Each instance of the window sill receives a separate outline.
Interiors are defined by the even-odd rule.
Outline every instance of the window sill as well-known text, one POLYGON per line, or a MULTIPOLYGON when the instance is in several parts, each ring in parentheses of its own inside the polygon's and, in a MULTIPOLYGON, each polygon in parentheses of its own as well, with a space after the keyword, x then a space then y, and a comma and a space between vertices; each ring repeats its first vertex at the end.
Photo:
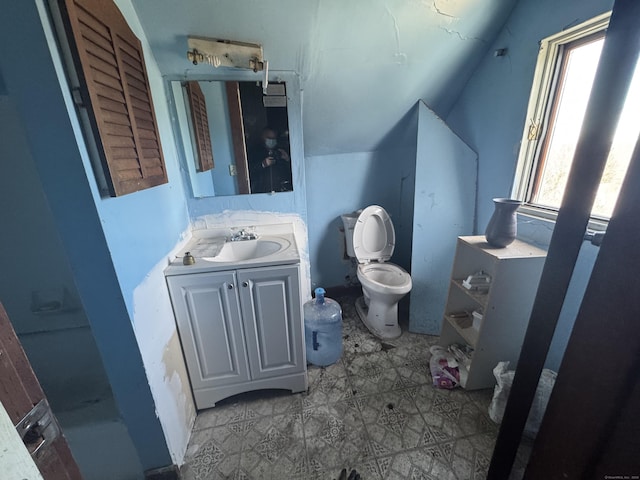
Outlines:
MULTIPOLYGON (((530 204, 523 204, 518 210, 518 214, 545 221, 555 223, 558 211, 555 209, 542 207, 530 204)), ((591 217, 589 221, 587 229, 596 232, 602 232, 606 231, 608 224, 608 220, 604 219, 591 217)))

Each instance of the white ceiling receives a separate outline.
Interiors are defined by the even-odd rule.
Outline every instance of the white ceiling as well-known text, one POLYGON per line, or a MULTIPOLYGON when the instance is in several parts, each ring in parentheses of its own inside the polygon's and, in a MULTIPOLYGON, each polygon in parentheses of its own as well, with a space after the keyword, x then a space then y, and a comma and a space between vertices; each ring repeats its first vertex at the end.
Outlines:
POLYGON ((195 68, 186 58, 188 35, 218 38, 262 44, 271 70, 295 71, 300 75, 303 94, 303 125, 306 156, 376 150, 411 107, 421 99, 441 116, 446 116, 476 65, 505 21, 517 0, 158 0, 132 0, 163 75, 182 75, 212 67, 200 65, 195 68))

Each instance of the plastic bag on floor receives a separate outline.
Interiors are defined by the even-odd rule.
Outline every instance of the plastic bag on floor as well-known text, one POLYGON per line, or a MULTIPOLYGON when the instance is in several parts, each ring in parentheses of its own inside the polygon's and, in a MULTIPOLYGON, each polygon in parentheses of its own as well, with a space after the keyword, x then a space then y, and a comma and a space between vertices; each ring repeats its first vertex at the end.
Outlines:
POLYGON ((444 347, 438 346, 432 346, 430 349, 431 356, 429 363, 434 386, 439 388, 448 389, 456 388, 460 383, 460 370, 456 359, 453 354, 447 351, 444 347))
MULTIPOLYGON (((557 374, 549 369, 544 369, 540 378, 525 428, 524 434, 529 437, 533 438, 537 433, 541 424, 557 374)), ((515 370, 508 370, 509 362, 499 362, 493 371, 497 383, 494 389, 493 398, 488 410, 490 418, 496 423, 501 423, 515 373, 515 370)))

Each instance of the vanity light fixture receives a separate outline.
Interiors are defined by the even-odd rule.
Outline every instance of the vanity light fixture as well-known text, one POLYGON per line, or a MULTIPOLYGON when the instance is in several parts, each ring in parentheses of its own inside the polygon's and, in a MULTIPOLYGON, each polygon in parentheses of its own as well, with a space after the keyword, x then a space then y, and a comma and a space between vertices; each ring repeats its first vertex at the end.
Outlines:
POLYGON ((263 71, 263 90, 266 95, 268 83, 268 61, 264 60, 262 46, 257 44, 201 37, 188 37, 188 45, 187 58, 195 65, 201 63, 205 63, 211 65, 216 68, 221 67, 229 67, 249 69, 254 72, 263 71))
POLYGON ((229 67, 250 69, 256 72, 264 70, 265 64, 263 57, 262 45, 201 37, 188 37, 188 45, 187 58, 195 65, 201 63, 205 63, 216 67, 229 67))

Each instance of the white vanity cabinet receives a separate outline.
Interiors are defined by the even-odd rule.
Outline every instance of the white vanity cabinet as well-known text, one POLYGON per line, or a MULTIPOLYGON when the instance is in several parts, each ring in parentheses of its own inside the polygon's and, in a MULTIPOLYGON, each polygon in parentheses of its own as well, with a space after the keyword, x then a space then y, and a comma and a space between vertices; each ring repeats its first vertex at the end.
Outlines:
MULTIPOLYGON (((465 236, 458 239, 439 344, 446 347, 453 343, 469 345, 473 350, 470 362, 461 383, 465 389, 476 389, 494 387, 493 368, 501 361, 517 362, 526 331, 546 255, 544 250, 516 239, 513 243, 505 248, 494 248, 487 244, 484 236, 465 236), (464 287, 463 281, 481 270, 492 277, 488 290, 470 290, 464 287), (482 321, 473 320, 470 314, 474 311, 483 313, 482 321)), ((458 367, 464 369, 463 364, 458 367)))
POLYGON ((298 264, 195 273, 167 276, 168 285, 197 408, 202 409, 214 406, 217 401, 235 394, 256 389, 279 388, 297 392, 306 390, 307 386, 298 264))

